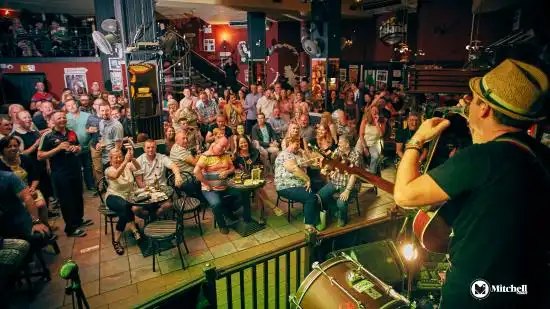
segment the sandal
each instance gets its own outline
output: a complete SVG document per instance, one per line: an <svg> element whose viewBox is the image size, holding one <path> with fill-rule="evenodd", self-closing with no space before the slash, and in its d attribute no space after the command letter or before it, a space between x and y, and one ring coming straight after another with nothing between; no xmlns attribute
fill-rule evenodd
<svg viewBox="0 0 550 309"><path fill-rule="evenodd" d="M118 241L113 241L112 243L116 253L119 255L123 255L124 253L124 249L120 242L119 241L117 242Z"/></svg>

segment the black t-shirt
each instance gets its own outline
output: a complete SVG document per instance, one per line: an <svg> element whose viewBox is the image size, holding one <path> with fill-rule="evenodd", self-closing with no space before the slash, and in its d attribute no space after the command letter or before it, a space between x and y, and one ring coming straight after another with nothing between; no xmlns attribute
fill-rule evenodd
<svg viewBox="0 0 550 309"><path fill-rule="evenodd" d="M80 163L76 153L62 150L49 158L52 173L80 174ZM44 135L41 140L39 148L40 151L49 151L53 149L63 142L68 142L72 145L79 145L77 136L75 132L67 129L64 134L52 128L52 131Z"/></svg>
<svg viewBox="0 0 550 309"><path fill-rule="evenodd" d="M452 224L453 234L449 248L449 255L452 266L446 277L446 282L443 288L442 309L457 308L542 308L528 306L533 303L538 304L549 290L547 257L549 228L548 220L549 214L548 199L543 198L550 187L550 183L544 174L542 167L529 152L509 142L492 141L484 144L477 144L459 151L444 163L428 173L441 188L449 195L450 199L440 211L447 222ZM491 293L488 298L481 300L474 299L470 292L472 281L481 278L494 285L528 285L528 295L519 295L512 293ZM548 153L537 145L531 149L550 162ZM514 135L534 145L533 140L526 135Z"/></svg>
<svg viewBox="0 0 550 309"><path fill-rule="evenodd" d="M233 134L232 129L227 126L225 126L224 130L224 134L226 138L230 138ZM213 132L214 129L218 128L218 127L217 123L215 123L209 126L208 132Z"/></svg>
<svg viewBox="0 0 550 309"><path fill-rule="evenodd" d="M21 133L21 132L16 130L13 134L14 136L19 137L19 138L23 143L23 149L27 149L33 145L39 138L40 140L40 132L36 131L30 131L25 133Z"/></svg>
<svg viewBox="0 0 550 309"><path fill-rule="evenodd" d="M251 169L256 165L260 165L260 159L259 152L255 149L254 148L250 148L249 152L249 156L245 157L241 156L241 155L238 151L235 157L234 164L236 168L248 172L246 173L250 173Z"/></svg>
<svg viewBox="0 0 550 309"><path fill-rule="evenodd" d="M238 66L234 63L230 64L232 65L228 64L224 65L224 70L227 75L227 79L232 80L236 80L237 76Z"/></svg>
<svg viewBox="0 0 550 309"><path fill-rule="evenodd" d="M44 130L48 128L48 123L43 116L42 113L38 113L32 118L33 122L40 131Z"/></svg>

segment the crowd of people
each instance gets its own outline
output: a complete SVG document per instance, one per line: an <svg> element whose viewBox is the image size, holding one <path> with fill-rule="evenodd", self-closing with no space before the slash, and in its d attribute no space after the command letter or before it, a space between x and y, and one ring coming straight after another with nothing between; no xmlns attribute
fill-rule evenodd
<svg viewBox="0 0 550 309"><path fill-rule="evenodd" d="M373 89L354 85L339 95L334 93L324 112L309 101L311 94L306 81L294 89L286 89L280 84L265 88L261 85L250 85L249 89L239 89L235 94L230 88L220 93L211 88L189 87L183 91L183 97L178 101L169 93L163 106L165 140L150 140L145 132L135 135L126 98L100 91L98 83L94 83L89 93L64 88L59 99L47 91L43 82L36 82L36 91L27 105L10 104L7 116L0 116L0 195L8 197L2 205L0 234L2 238L28 240L39 235L44 239L54 239L56 233L49 220L59 208L65 224L63 231L69 237L86 237L86 227L96 223L84 217L84 189L97 195L97 184L103 181L107 184L105 199L107 207L116 213L119 219L114 232L113 248L117 254L124 254L124 247L119 241L125 229L137 240L142 238L139 218L148 219L164 215L172 206L171 199L154 209L137 207L130 202L129 195L139 187L167 185L169 173L175 175L172 185L183 186L185 192L200 199L211 208L218 228L227 235L229 226L238 219L237 210L242 207L242 217L245 223L251 220L251 199L227 185L227 179L238 170L247 173L260 166L266 180L274 185L279 196L304 203L306 229L317 231L325 228L320 221L321 204L335 215L340 227L347 223L347 204L358 196L360 183L356 177L343 173L332 173L322 178L317 167L322 157L334 153L375 174L380 172L383 142L388 130L389 119L396 115L404 98L402 92L382 89L375 93ZM402 144L412 135L418 124L418 116L411 112L409 116L409 127L400 134ZM266 189L259 189L252 204L264 203L268 200ZM229 208L223 200L233 195L235 207ZM189 175L194 181L184 183L182 175ZM281 215L283 210L271 206L276 214ZM140 156L134 154L138 148L144 151Z"/></svg>

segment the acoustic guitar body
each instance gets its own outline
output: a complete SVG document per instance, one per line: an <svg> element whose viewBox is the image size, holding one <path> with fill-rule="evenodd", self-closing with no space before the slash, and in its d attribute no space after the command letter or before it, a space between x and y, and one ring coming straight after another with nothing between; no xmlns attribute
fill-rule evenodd
<svg viewBox="0 0 550 309"><path fill-rule="evenodd" d="M413 232L424 248L430 252L439 253L446 253L449 245L451 229L447 224L442 217L438 215L439 209L435 211L429 211L419 210L413 221Z"/></svg>

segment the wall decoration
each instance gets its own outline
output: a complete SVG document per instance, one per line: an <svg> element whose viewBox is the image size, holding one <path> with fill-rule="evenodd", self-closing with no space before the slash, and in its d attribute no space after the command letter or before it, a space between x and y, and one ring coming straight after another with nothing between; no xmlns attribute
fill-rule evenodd
<svg viewBox="0 0 550 309"><path fill-rule="evenodd" d="M312 95L311 99L316 102L316 101L320 101L324 100L326 89L326 66L327 62L326 59L311 59L311 83Z"/></svg>
<svg viewBox="0 0 550 309"><path fill-rule="evenodd" d="M401 70L393 70L393 75L391 75L395 78L401 78L402 74Z"/></svg>
<svg viewBox="0 0 550 309"><path fill-rule="evenodd" d="M375 70L364 70L364 81L366 85L375 85L376 80L375 77Z"/></svg>
<svg viewBox="0 0 550 309"><path fill-rule="evenodd" d="M121 60L118 58L109 58L109 70L112 71L120 71L121 69Z"/></svg>
<svg viewBox="0 0 550 309"><path fill-rule="evenodd" d="M387 86L388 76L388 71L386 70L377 70L376 73L376 88L379 89L383 88L383 87Z"/></svg>
<svg viewBox="0 0 550 309"><path fill-rule="evenodd" d="M215 39L204 39L203 42L203 48L205 52L215 52Z"/></svg>
<svg viewBox="0 0 550 309"><path fill-rule="evenodd" d="M111 71L110 74L110 78L112 86L112 91L122 91L123 89L122 71Z"/></svg>
<svg viewBox="0 0 550 309"><path fill-rule="evenodd" d="M344 68L340 68L339 71L339 79L341 82L345 82L347 78L347 70Z"/></svg>
<svg viewBox="0 0 550 309"><path fill-rule="evenodd" d="M20 67L20 71L23 72L33 72L37 69L35 69L35 65L21 65Z"/></svg>
<svg viewBox="0 0 550 309"><path fill-rule="evenodd" d="M293 46L289 44L284 43L282 44L276 44L271 46L268 50L268 56L266 60L266 63L269 67L269 64L270 56L276 51L280 49L286 49L296 56L296 63L294 67L292 67L292 72L296 73L299 67L300 60L299 58L299 54L296 48Z"/></svg>
<svg viewBox="0 0 550 309"><path fill-rule="evenodd" d="M64 68L64 75L65 87L71 89L73 93L77 93L88 92L86 73L88 70L85 68Z"/></svg>
<svg viewBox="0 0 550 309"><path fill-rule="evenodd" d="M350 65L349 68L349 82L352 83L357 83L358 79L359 71L359 66L357 65Z"/></svg>

